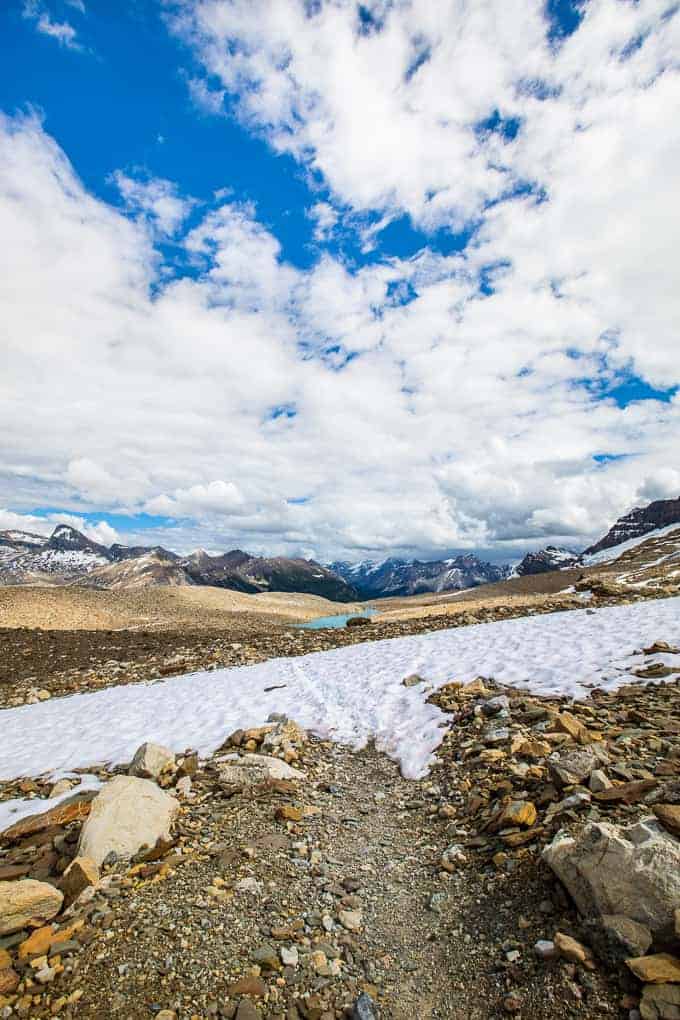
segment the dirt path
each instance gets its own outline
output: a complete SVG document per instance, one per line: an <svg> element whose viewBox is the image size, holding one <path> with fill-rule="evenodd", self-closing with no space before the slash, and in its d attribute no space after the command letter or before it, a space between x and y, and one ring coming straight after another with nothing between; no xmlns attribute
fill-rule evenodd
<svg viewBox="0 0 680 1020"><path fill-rule="evenodd" d="M358 754L339 746L312 742L304 756L305 778L294 791L245 789L231 797L210 767L195 778L196 800L186 803L180 827L182 859L165 879L115 883L91 904L89 921L96 935L76 959L72 985L82 989L77 1016L100 1020L142 1020L166 1008L182 1020L219 1016L239 1020L330 1020L357 1016L367 1020L482 1020L514 1014L548 1020L569 1016L610 1017L618 1014L615 996L596 976L587 1005L569 995L574 971L537 962L531 946L555 927L544 912L565 913L547 873L506 875L468 862L452 875L441 870L441 853L462 835L455 820L441 816L442 799L437 777L420 782L404 781L393 762L370 748ZM290 804L315 811L296 823L276 820L276 809ZM352 1013L360 994L369 995L372 1013Z"/></svg>

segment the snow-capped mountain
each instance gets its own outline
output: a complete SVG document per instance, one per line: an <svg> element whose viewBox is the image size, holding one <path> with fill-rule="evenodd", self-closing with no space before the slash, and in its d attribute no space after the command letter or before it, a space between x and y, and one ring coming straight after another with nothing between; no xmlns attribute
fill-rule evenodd
<svg viewBox="0 0 680 1020"><path fill-rule="evenodd" d="M341 577L355 588L363 598L370 598L454 591L502 580L509 576L510 568L504 565L496 565L482 561L471 553L448 559L433 561L408 560L390 557L380 561L365 560L356 564L340 561L329 564L329 569Z"/></svg>
<svg viewBox="0 0 680 1020"><path fill-rule="evenodd" d="M93 570L110 562L110 556L107 548L90 540L77 530L66 525L58 525L49 538L16 531L1 533L3 554L0 558L0 582L5 584L46 583L66 583L77 580Z"/></svg>
<svg viewBox="0 0 680 1020"><path fill-rule="evenodd" d="M534 575L567 568L573 566L578 562L579 554L572 550L554 546L549 546L536 552L528 553L516 567L513 575L520 576Z"/></svg>
<svg viewBox="0 0 680 1020"><path fill-rule="evenodd" d="M339 602L357 601L357 591L338 576L314 561L281 557L262 558L237 550L213 557L201 549L185 558L161 547L128 547L117 543L109 547L94 542L72 527L59 524L49 538L18 531L0 531L0 584L48 584L52 585L75 584L105 588L135 588L151 586L210 585L253 593L265 591L299 592L318 595Z"/></svg>
<svg viewBox="0 0 680 1020"><path fill-rule="evenodd" d="M583 556L588 557L631 540L676 523L680 524L680 498L675 499L657 500L644 507L637 507L618 519L604 537L584 551Z"/></svg>

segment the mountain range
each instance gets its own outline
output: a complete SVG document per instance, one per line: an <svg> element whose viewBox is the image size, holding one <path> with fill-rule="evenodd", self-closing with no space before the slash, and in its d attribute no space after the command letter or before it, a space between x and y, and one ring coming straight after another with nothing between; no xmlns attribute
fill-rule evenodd
<svg viewBox="0 0 680 1020"><path fill-rule="evenodd" d="M393 596L405 596L433 592L442 592L460 590L503 579L509 576L511 568L505 565L498 566L482 561L471 553L443 560L433 561L408 560L390 557L380 561L365 560L355 564L343 561L331 563L328 567L358 591L363 599Z"/></svg>
<svg viewBox="0 0 680 1020"><path fill-rule="evenodd" d="M183 557L160 546L100 545L69 525L59 524L49 537L17 530L0 531L0 585L80 585L99 588L125 589L155 586L208 585L252 593L268 591L309 593L338 602L461 590L491 582L607 561L609 550L626 549L650 533L680 523L680 498L652 502L647 507L638 507L619 518L605 536L582 553L552 545L527 555L514 568L482 561L472 553L430 562L389 557L381 561L365 560L358 563L339 561L324 565L310 559L280 557L258 557L238 549L214 556L201 549Z"/></svg>

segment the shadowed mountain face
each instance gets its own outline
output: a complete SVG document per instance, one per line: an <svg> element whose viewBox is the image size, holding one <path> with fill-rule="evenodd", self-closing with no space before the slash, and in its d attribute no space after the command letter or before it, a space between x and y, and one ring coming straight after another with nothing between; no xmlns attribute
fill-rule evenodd
<svg viewBox="0 0 680 1020"><path fill-rule="evenodd" d="M596 543L584 551L584 555L590 555L618 545L633 538L637 538L657 529L680 522L680 498L654 501L645 507L635 508L620 518L616 522L606 535Z"/></svg>

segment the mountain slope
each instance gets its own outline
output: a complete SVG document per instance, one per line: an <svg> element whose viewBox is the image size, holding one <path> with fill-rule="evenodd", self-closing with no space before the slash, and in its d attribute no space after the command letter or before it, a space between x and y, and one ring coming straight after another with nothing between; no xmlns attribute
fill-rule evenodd
<svg viewBox="0 0 680 1020"><path fill-rule="evenodd" d="M654 501L645 507L637 507L618 519L606 535L596 543L584 551L583 557L591 556L600 552L617 546L625 542L639 537L661 528L674 524L680 524L680 498Z"/></svg>
<svg viewBox="0 0 680 1020"><path fill-rule="evenodd" d="M312 561L279 557L269 558L254 557L237 549L221 556L211 556L201 550L179 562L194 583L214 585L252 593L266 591L301 592L318 595L337 602L351 602L357 600L357 591L334 571Z"/></svg>

